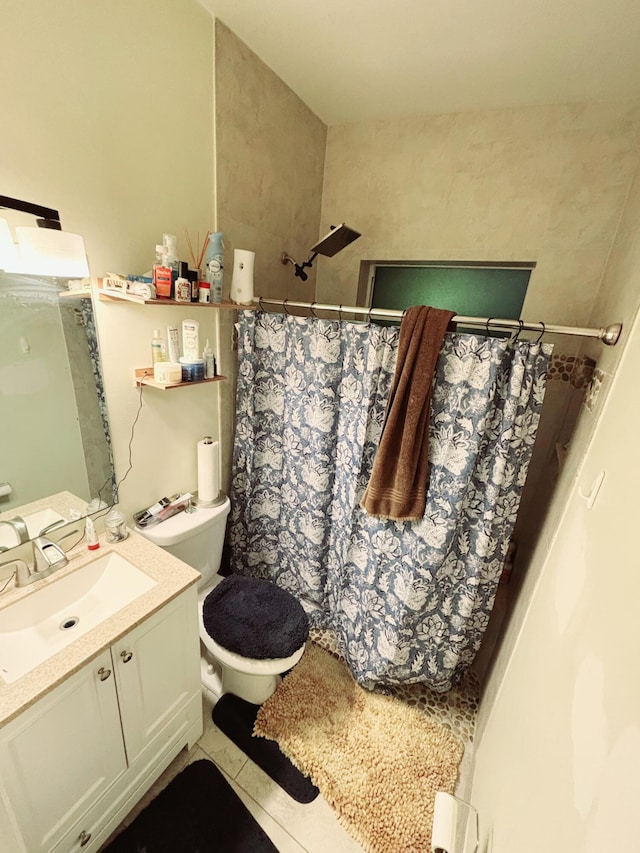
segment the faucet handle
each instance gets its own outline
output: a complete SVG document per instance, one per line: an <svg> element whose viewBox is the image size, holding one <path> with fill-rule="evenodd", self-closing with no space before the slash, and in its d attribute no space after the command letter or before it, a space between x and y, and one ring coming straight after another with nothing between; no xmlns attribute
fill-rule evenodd
<svg viewBox="0 0 640 853"><path fill-rule="evenodd" d="M35 564L34 569L37 572L49 569L58 569L68 564L68 560L65 553L59 545L53 542L44 536L40 536L33 540L33 551L35 559Z"/></svg>

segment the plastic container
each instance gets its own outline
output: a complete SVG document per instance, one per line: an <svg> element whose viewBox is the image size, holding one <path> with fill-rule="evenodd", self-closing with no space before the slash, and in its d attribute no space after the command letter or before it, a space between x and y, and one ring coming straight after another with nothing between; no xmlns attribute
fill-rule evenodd
<svg viewBox="0 0 640 853"><path fill-rule="evenodd" d="M112 509L105 518L105 530L107 542L113 543L122 541L127 538L128 534L125 517L121 512L116 509Z"/></svg>
<svg viewBox="0 0 640 853"><path fill-rule="evenodd" d="M203 359L191 360L180 358L181 372L181 379L183 382L196 381L202 381L205 377L205 363Z"/></svg>
<svg viewBox="0 0 640 853"><path fill-rule="evenodd" d="M179 384L182 380L182 365L178 362L174 362L164 361L154 364L154 379L158 384L166 385Z"/></svg>

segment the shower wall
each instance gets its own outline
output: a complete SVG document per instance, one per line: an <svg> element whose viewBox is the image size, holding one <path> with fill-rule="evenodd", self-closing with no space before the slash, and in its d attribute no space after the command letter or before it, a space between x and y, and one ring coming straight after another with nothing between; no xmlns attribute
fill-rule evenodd
<svg viewBox="0 0 640 853"><path fill-rule="evenodd" d="M316 300L348 304L356 299L361 260L536 261L521 316L528 321L584 326L630 321L633 311L628 299L618 303L608 286L600 288L615 236L637 167L640 138L640 100L605 104L575 104L406 118L402 120L349 124L329 128L323 190L321 231L342 220L361 231L362 237L332 259L319 258ZM502 620L512 607L543 526L553 493L563 482L561 471L566 449L581 419L585 394L592 408L598 404L584 375L583 354L598 362L595 380L606 379L617 357L600 344L587 344L581 338L546 336L554 342L558 368L551 378L516 531L517 551L509 588L502 588L477 666L481 677L490 663Z"/></svg>
<svg viewBox="0 0 640 853"><path fill-rule="evenodd" d="M226 271L223 296L228 299L233 247L256 251L254 278L255 294L267 297L312 300L315 287L315 267L311 270L307 283L294 277L292 267L282 265L279 258L285 250L299 262L307 258L310 247L318 240L326 137L326 127L296 95L239 39L221 21L215 21L215 136L217 228L225 234ZM220 385L220 415L223 444L222 473L223 488L228 491L230 480L236 360L233 348L233 314L220 311L220 372L232 380Z"/></svg>
<svg viewBox="0 0 640 853"><path fill-rule="evenodd" d="M355 299L361 259L517 261L536 261L523 311L523 319L571 325L587 325L635 169L640 128L640 101L605 104L578 104L412 117L403 120L348 124L329 128L323 190L321 231L343 220L363 233L361 238L332 259L319 259L316 300L347 303ZM572 345L564 338L563 350Z"/></svg>

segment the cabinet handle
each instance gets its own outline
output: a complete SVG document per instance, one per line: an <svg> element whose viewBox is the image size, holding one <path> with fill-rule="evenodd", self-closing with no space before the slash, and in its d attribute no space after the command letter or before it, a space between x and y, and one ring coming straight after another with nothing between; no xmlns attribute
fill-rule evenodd
<svg viewBox="0 0 640 853"><path fill-rule="evenodd" d="M82 847L86 845L90 840L92 836L91 837L91 833L89 833L83 830L80 834L79 836L80 846Z"/></svg>
<svg viewBox="0 0 640 853"><path fill-rule="evenodd" d="M132 658L133 657L133 653L129 651L124 651L120 653L120 657L121 657L124 663L125 663L129 662Z"/></svg>
<svg viewBox="0 0 640 853"><path fill-rule="evenodd" d="M110 677L111 673L111 669L106 669L102 667L98 670L98 674L101 681L105 681L106 680Z"/></svg>

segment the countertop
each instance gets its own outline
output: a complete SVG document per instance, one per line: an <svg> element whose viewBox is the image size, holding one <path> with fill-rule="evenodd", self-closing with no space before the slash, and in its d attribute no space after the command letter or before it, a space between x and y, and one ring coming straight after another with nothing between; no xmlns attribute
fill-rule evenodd
<svg viewBox="0 0 640 853"><path fill-rule="evenodd" d="M127 539L119 543L107 543L104 536L100 536L101 547L95 551L88 551L84 542L68 551L69 564L48 577L29 586L17 589L12 585L0 595L0 610L18 599L30 594L72 572L79 571L88 563L113 551L118 553L156 581L155 586L108 619L77 639L43 663L14 682L6 683L0 676L0 726L7 723L159 609L198 581L201 575L194 569L130 529Z"/></svg>

